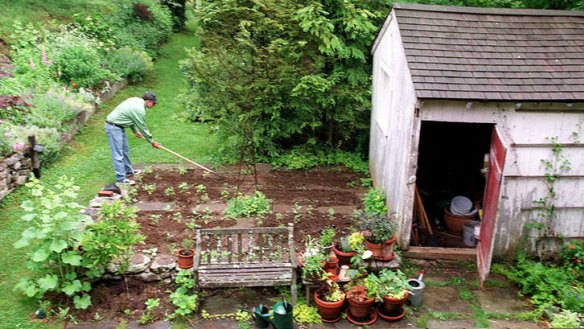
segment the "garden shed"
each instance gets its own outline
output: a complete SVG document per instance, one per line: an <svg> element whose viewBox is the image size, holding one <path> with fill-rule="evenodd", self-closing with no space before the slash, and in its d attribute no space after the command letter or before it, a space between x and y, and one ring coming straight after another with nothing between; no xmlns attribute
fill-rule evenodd
<svg viewBox="0 0 584 329"><path fill-rule="evenodd" d="M584 236L584 78L584 12L520 9L501 9L395 4L373 44L373 88L369 162L374 184L385 192L390 210L399 218L399 244L401 249L414 249L414 243L416 187L419 191L430 222L436 230L442 223L443 211L453 196L465 196L481 209L480 234L476 250L478 264L483 280L488 271L492 257L514 256L516 251L523 250L542 255L556 251L561 238L579 238Z"/></svg>

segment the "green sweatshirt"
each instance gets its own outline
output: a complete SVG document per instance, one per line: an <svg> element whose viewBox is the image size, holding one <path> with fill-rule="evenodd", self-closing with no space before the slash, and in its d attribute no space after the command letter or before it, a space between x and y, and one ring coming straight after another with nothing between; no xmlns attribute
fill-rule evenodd
<svg viewBox="0 0 584 329"><path fill-rule="evenodd" d="M146 109L144 99L137 97L132 97L127 99L120 104L107 116L106 121L119 125L125 128L129 128L134 132L139 131L149 143L153 143L153 137L147 127L145 120Z"/></svg>

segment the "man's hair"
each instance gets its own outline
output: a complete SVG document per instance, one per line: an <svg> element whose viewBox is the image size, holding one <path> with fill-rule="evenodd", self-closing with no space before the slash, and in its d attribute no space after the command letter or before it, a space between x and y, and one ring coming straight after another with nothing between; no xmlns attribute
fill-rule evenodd
<svg viewBox="0 0 584 329"><path fill-rule="evenodd" d="M157 104L157 98L155 94L152 92L148 91L144 93L143 99L145 100L149 100L153 101L154 104Z"/></svg>

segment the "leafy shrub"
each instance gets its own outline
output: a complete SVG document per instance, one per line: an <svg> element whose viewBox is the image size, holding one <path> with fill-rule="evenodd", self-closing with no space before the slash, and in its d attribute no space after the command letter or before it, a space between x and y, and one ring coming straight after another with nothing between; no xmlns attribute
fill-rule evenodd
<svg viewBox="0 0 584 329"><path fill-rule="evenodd" d="M21 237L14 245L15 248L27 248L27 265L32 276L21 279L15 288L30 297L41 299L47 294L53 292L72 298L76 308L86 309L92 302L87 292L91 290L91 285L86 281L82 281L82 257L79 250L83 227L91 222L91 217L84 215L79 212L83 207L76 202L78 195L79 187L75 186L72 180L62 176L54 186L46 187L33 177L26 185L30 190L30 198L23 202L21 206L25 213L21 219L28 223L27 228L22 232Z"/></svg>
<svg viewBox="0 0 584 329"><path fill-rule="evenodd" d="M388 210L386 204L386 199L385 195L381 189L375 188L370 188L364 197L363 201L364 207L364 211L369 214L378 215L387 215Z"/></svg>
<svg viewBox="0 0 584 329"><path fill-rule="evenodd" d="M119 200L108 204L103 204L100 213L100 220L88 227L83 236L82 243L84 254L84 265L92 270L86 274L91 277L100 277L104 272L108 264L115 262L119 273L123 274L127 269L130 259L133 254L133 247L146 239L139 232L140 225L136 220L136 215L137 209L134 207L129 207Z"/></svg>
<svg viewBox="0 0 584 329"><path fill-rule="evenodd" d="M564 245L560 254L562 258L564 266L568 269L572 271L580 280L584 280L584 244L582 241L574 240Z"/></svg>
<svg viewBox="0 0 584 329"><path fill-rule="evenodd" d="M351 152L324 147L320 147L311 145L298 146L275 157L271 162L275 167L284 167L288 169L308 169L319 166L343 165L356 172L363 173L368 173L368 165L366 161L361 158L361 155L355 152Z"/></svg>
<svg viewBox="0 0 584 329"><path fill-rule="evenodd" d="M563 310L559 313L551 315L551 328L578 328L582 327L584 321L583 320L581 315L577 313L566 310Z"/></svg>
<svg viewBox="0 0 584 329"><path fill-rule="evenodd" d="M133 82L141 81L152 68L153 66L151 57L146 53L142 51L135 51L128 47L123 47L123 48L113 51L108 57L107 65L111 71L120 76L126 77Z"/></svg>
<svg viewBox="0 0 584 329"><path fill-rule="evenodd" d="M13 141L13 145L28 145L28 136L34 135L36 138L37 144L42 144L44 147L43 151L40 155L41 163L44 165L51 163L57 159L62 148L61 140L61 136L57 130L53 128L40 128L36 126L27 125L25 126L14 126L12 129Z"/></svg>
<svg viewBox="0 0 584 329"><path fill-rule="evenodd" d="M566 288L575 284L575 277L571 270L552 265L547 265L540 262L531 261L526 258L525 254L519 254L516 264L508 269L500 267L499 272L503 274L509 279L514 282L519 286L521 294L531 296L531 302L536 308L539 314L543 314L544 310L555 307L562 304L562 295L567 295ZM569 303L564 303L567 308Z"/></svg>
<svg viewBox="0 0 584 329"><path fill-rule="evenodd" d="M56 70L61 81L67 84L74 82L81 87L93 87L98 85L105 80L115 80L117 77L102 66L102 59L98 51L99 46L94 40L89 38L81 32L73 30L72 31L64 30L51 43L54 60L54 70Z"/></svg>
<svg viewBox="0 0 584 329"><path fill-rule="evenodd" d="M88 103L78 94L72 93L63 88L60 89L51 89L43 94L36 94L30 102L34 106L29 110L29 114L26 118L26 124L33 125L45 128L54 128L60 131L65 131L64 123L73 118L79 113L83 111L92 111L92 105Z"/></svg>
<svg viewBox="0 0 584 329"><path fill-rule="evenodd" d="M255 215L260 215L268 214L271 210L271 202L261 191L256 191L254 195L252 196L247 195L239 196L228 201L227 207L224 213L226 217L231 218L247 217Z"/></svg>
<svg viewBox="0 0 584 329"><path fill-rule="evenodd" d="M73 16L75 23L73 24L73 28L78 30L90 38L97 40L100 45L100 50L105 53L109 53L115 49L117 42L116 37L110 23L106 17L99 13L91 15L86 15L76 14Z"/></svg>
<svg viewBox="0 0 584 329"><path fill-rule="evenodd" d="M49 89L57 80L57 75L53 70L52 63L47 57L46 51L35 47L28 49L20 49L15 52L13 58L14 72L14 76L0 80L0 93L10 95L24 95L31 90L38 92L43 92Z"/></svg>
<svg viewBox="0 0 584 329"><path fill-rule="evenodd" d="M122 6L116 18L112 19L112 24L117 24L118 28L114 30L118 41L118 47L129 46L134 49L145 50L148 54L152 56L156 55L159 44L167 40L172 32L172 16L168 8L153 0L134 0L129 3ZM139 14L136 10L136 5L139 9Z"/></svg>

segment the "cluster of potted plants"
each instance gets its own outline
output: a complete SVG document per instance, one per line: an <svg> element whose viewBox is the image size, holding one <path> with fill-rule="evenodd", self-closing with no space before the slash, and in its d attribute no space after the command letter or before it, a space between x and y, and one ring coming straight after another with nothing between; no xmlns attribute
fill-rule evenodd
<svg viewBox="0 0 584 329"><path fill-rule="evenodd" d="M343 236L334 243L334 228L322 231L318 242L311 237L307 237L306 250L300 263L303 264L303 280L321 283L313 295L323 322L335 322L340 320L343 309L347 308L347 319L351 322L358 325L369 325L373 323L380 317L389 321L397 321L405 316L405 310L403 306L407 300L410 288L406 276L399 270L384 269L376 273L368 273L364 265L364 260L371 258L383 261L391 261L395 256L393 249L395 239L395 221L382 214L363 212L357 212L355 219L359 231ZM330 248L336 257L331 257ZM342 271L337 272L340 266Z"/></svg>
<svg viewBox="0 0 584 329"><path fill-rule="evenodd" d="M387 321L397 321L403 318L406 312L404 306L407 300L411 288L405 275L399 270L382 269L378 274L360 271L360 277L354 278L342 288L334 281L326 277L315 292L314 299L323 322L335 322L341 319L341 314L346 303L348 305L346 314L349 321L359 326L371 325L377 321L378 316Z"/></svg>

